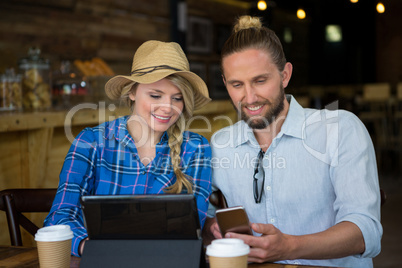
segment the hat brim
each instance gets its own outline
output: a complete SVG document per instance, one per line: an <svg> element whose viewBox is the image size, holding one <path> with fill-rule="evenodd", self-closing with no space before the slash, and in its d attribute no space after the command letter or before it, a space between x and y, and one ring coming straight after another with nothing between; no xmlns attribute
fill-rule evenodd
<svg viewBox="0 0 402 268"><path fill-rule="evenodd" d="M195 90L193 93L194 95L194 111L202 107L212 100L209 98L208 89L205 83L199 76L192 72L188 71L162 70L163 71L158 71L141 76L137 76L133 75L129 76L119 75L112 78L105 84L105 90L106 94L110 99L114 100L118 99L127 92L130 88L127 87L127 85L133 82L143 84L150 84L158 81L170 75L175 74L179 75L189 81Z"/></svg>

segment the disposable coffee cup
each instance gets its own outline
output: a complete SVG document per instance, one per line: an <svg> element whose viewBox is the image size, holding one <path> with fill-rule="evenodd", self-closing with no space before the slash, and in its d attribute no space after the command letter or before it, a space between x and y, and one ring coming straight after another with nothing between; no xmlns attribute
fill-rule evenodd
<svg viewBox="0 0 402 268"><path fill-rule="evenodd" d="M71 253L71 246L73 234L69 225L54 225L45 227L39 229L35 235L35 239L37 243L39 262L41 268L66 268L70 267Z"/></svg>
<svg viewBox="0 0 402 268"><path fill-rule="evenodd" d="M231 238L224 238L215 240L207 247L206 254L208 255L209 259L210 268L247 268L247 259L250 249L248 245L244 244L243 240L239 239Z"/></svg>

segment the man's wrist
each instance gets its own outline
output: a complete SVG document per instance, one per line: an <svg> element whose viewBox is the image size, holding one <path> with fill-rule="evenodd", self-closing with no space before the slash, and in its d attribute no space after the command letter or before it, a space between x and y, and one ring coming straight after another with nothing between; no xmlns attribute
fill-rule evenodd
<svg viewBox="0 0 402 268"><path fill-rule="evenodd" d="M300 259L302 254L302 244L303 238L300 236L291 235L287 235L288 247L288 253L286 257L288 260Z"/></svg>

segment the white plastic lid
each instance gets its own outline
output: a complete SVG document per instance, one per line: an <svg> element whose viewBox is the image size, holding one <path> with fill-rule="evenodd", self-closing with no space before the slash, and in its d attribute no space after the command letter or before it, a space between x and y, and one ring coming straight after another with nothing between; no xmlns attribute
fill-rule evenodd
<svg viewBox="0 0 402 268"><path fill-rule="evenodd" d="M243 256L249 254L250 250L249 246L246 244L244 244L243 240L234 238L225 238L221 239L213 240L211 244L207 246L206 254L209 256L218 257L230 257Z"/></svg>
<svg viewBox="0 0 402 268"><path fill-rule="evenodd" d="M50 226L44 227L39 229L35 235L35 240L38 241L44 241L48 242L57 241L62 241L70 239L74 238L73 237L73 233L69 225L52 225L54 226Z"/></svg>

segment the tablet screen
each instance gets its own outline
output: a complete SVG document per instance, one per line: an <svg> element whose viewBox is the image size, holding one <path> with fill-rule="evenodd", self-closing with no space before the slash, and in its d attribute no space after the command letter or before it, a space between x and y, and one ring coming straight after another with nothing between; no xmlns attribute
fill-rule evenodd
<svg viewBox="0 0 402 268"><path fill-rule="evenodd" d="M200 227L197 208L195 198L192 194L164 194L160 195L106 195L82 196L81 201L83 212L85 225L90 239L200 239Z"/></svg>

